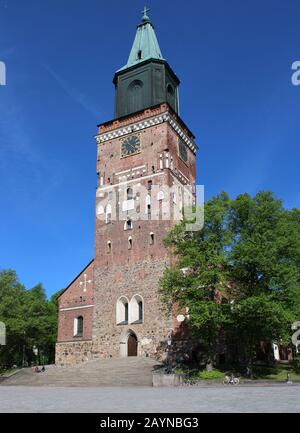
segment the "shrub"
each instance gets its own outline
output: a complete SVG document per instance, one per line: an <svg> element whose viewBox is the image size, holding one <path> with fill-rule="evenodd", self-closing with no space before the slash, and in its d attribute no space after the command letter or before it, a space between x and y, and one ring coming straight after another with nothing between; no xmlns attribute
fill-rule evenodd
<svg viewBox="0 0 300 433"><path fill-rule="evenodd" d="M300 353L298 353L294 358L293 363L293 367L294 371L296 374L300 374Z"/></svg>
<svg viewBox="0 0 300 433"><path fill-rule="evenodd" d="M205 370L199 371L198 376L201 379L207 380L211 380L220 379L224 377L224 373L221 372L221 371L214 369L216 370L208 371Z"/></svg>
<svg viewBox="0 0 300 433"><path fill-rule="evenodd" d="M182 374L180 375L186 374L186 370L185 370L182 368L176 368L175 371L176 374Z"/></svg>

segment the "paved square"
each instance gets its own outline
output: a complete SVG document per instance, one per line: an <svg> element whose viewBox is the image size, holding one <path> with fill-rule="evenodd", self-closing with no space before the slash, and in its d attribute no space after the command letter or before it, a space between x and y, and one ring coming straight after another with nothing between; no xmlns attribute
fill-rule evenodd
<svg viewBox="0 0 300 433"><path fill-rule="evenodd" d="M285 386L237 387L165 388L135 387L67 388L49 387L0 386L0 412L79 412L83 413L90 412L121 412L125 413L152 412L217 412L221 413L232 412L300 412L300 386Z"/></svg>

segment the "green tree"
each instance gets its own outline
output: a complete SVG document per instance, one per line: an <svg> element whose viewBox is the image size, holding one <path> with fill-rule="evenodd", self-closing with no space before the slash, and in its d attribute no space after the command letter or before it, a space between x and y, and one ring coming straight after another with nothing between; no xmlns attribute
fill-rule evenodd
<svg viewBox="0 0 300 433"><path fill-rule="evenodd" d="M6 338L7 346L0 346L0 365L11 365L16 364L20 365L22 362L23 353L24 335L25 323L23 311L23 307L25 300L25 288L18 281L16 274L13 270L0 271L0 321L4 322L6 326Z"/></svg>
<svg viewBox="0 0 300 433"><path fill-rule="evenodd" d="M226 260L227 252L227 247L230 241L230 232L225 220L228 216L230 201L228 195L224 193L206 203L205 210L205 221L203 229L198 232L185 232L185 220L171 231L165 241L165 245L170 247L177 258L176 263L172 268L167 269L161 281L161 293L166 301L177 303L183 308L188 306L192 333L196 336L201 336L201 343L205 350L207 369L209 369L215 357L217 342L221 331L224 327L227 320L227 306L217 301L221 293L225 292L229 279Z"/></svg>
<svg viewBox="0 0 300 433"><path fill-rule="evenodd" d="M225 192L209 200L205 205L205 220L203 229L198 232L186 232L184 221L170 232L165 242L171 249L177 258L174 266L166 271L161 281L161 291L163 296L171 302L176 302L182 307L190 307L190 324L193 330L205 343L208 361L214 355L220 333L226 331L227 338L234 342L239 342L240 352L244 354L250 364L255 359L257 345L262 341L288 341L291 322L299 318L300 308L300 213L298 209L288 210L284 209L281 201L275 198L271 192L260 192L254 198L244 193L232 201Z"/></svg>
<svg viewBox="0 0 300 433"><path fill-rule="evenodd" d="M28 290L19 282L15 271L9 270L2 270L0 273L0 321L5 322L7 334L6 346L0 346L0 366L22 365L25 360L28 363L36 362L41 363L50 363L54 361L57 321L57 305L56 301L57 295L55 295L49 301L41 284L39 284L30 290ZM34 349L37 349L38 357L36 358Z"/></svg>

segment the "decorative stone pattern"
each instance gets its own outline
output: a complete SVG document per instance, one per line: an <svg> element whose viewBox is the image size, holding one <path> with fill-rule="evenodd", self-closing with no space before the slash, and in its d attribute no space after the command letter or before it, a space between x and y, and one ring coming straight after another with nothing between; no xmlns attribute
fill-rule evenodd
<svg viewBox="0 0 300 433"><path fill-rule="evenodd" d="M192 138L188 136L185 132L180 126L178 122L169 112L165 112L158 116L145 120L141 122L135 123L129 126L96 136L96 140L98 144L100 144L113 139L139 131L152 126L160 124L164 122L168 122L174 130L181 138L194 153L196 153L197 147Z"/></svg>

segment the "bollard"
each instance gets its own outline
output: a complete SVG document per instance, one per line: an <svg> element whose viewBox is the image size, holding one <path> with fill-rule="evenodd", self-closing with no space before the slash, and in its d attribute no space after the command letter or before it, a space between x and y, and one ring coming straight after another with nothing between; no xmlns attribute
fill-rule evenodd
<svg viewBox="0 0 300 433"><path fill-rule="evenodd" d="M292 384L293 383L291 379L290 373L287 373L287 379L286 383L288 384Z"/></svg>

